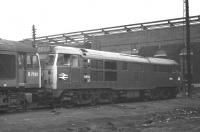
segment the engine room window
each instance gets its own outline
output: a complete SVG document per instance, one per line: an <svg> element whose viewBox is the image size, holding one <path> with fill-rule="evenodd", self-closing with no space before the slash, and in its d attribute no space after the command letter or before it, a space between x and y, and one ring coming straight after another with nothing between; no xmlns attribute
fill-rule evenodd
<svg viewBox="0 0 200 132"><path fill-rule="evenodd" d="M105 81L117 81L117 72L113 71L106 71L105 74Z"/></svg>
<svg viewBox="0 0 200 132"><path fill-rule="evenodd" d="M91 63L91 67L95 69L103 69L103 60L92 60Z"/></svg>
<svg viewBox="0 0 200 132"><path fill-rule="evenodd" d="M93 70L91 72L91 81L103 81L103 71L99 71Z"/></svg>
<svg viewBox="0 0 200 132"><path fill-rule="evenodd" d="M10 79L15 78L16 71L15 66L16 62L15 64L15 57L14 55L0 54L0 78L7 78L5 79L9 78Z"/></svg>
<svg viewBox="0 0 200 132"><path fill-rule="evenodd" d="M154 65L154 71L157 72L172 72L172 68L170 66L160 65Z"/></svg>
<svg viewBox="0 0 200 132"><path fill-rule="evenodd" d="M122 70L128 70L128 63L127 62L123 62L122 65Z"/></svg>
<svg viewBox="0 0 200 132"><path fill-rule="evenodd" d="M114 61L105 61L105 69L116 70L117 68L117 63Z"/></svg>
<svg viewBox="0 0 200 132"><path fill-rule="evenodd" d="M133 63L131 66L134 72L135 71L143 71L145 69L143 67L145 66L142 64L137 63Z"/></svg>

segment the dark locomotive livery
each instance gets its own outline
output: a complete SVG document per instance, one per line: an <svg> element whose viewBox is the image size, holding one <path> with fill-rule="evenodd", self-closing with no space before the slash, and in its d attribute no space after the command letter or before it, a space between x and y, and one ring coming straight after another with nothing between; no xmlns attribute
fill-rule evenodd
<svg viewBox="0 0 200 132"><path fill-rule="evenodd" d="M2 40L0 40L0 110L5 110L15 108L26 108L34 104L41 105L56 105L65 106L81 104L112 103L111 102L125 99L129 99L133 100L138 99L163 99L175 97L177 93L177 63L173 60L157 58L148 58L135 55L131 55L86 49L58 46L51 46L48 52L46 61L42 61L36 51L32 46L17 42Z"/></svg>
<svg viewBox="0 0 200 132"><path fill-rule="evenodd" d="M131 55L116 53L86 49L75 48L71 47L53 46L51 49L49 56L49 60L47 64L43 70L43 78L42 84L44 88L53 90L53 94L55 98L58 98L59 102L65 104L83 104L92 103L90 104L98 103L113 102L111 101L126 99L162 99L166 98L175 97L177 93L177 76L176 72L177 64L175 61L167 59L155 58L146 58L139 56L135 55Z"/></svg>
<svg viewBox="0 0 200 132"><path fill-rule="evenodd" d="M41 89L41 70L39 58L39 55L35 53L33 48L32 47L22 43L11 41L4 40L0 40L0 110L2 110L10 108L17 108L24 105L25 103L25 98L27 102L28 101L32 101L30 96L34 88L36 90Z"/></svg>

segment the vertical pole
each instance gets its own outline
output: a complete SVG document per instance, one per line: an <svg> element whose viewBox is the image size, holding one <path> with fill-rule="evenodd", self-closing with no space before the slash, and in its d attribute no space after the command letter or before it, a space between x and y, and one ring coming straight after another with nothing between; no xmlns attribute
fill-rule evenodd
<svg viewBox="0 0 200 132"><path fill-rule="evenodd" d="M189 12L189 4L188 0L185 0L186 14L186 18L185 16L186 22L186 44L187 54L186 58L187 62L187 77L188 91L188 95L190 98L191 94L191 85L192 81L191 70L191 61L190 57L191 59L190 48L190 27Z"/></svg>
<svg viewBox="0 0 200 132"><path fill-rule="evenodd" d="M36 32L35 25L33 25L32 28L32 38L33 40L32 45L35 49L36 51L37 47L36 42L35 43L36 36Z"/></svg>

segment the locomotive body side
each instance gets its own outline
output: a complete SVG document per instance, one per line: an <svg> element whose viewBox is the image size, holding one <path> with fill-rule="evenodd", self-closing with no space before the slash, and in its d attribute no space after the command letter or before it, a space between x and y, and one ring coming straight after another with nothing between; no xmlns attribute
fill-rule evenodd
<svg viewBox="0 0 200 132"><path fill-rule="evenodd" d="M17 73L17 63L16 59L17 57L17 53L13 52L5 51L0 51L0 79L1 77L0 82L0 87L3 88L10 87L8 88L16 87L18 85L17 82L17 77L16 79Z"/></svg>
<svg viewBox="0 0 200 132"><path fill-rule="evenodd" d="M51 52L50 56L55 56L51 65L46 66L46 70L44 70L43 82L45 83L46 88L53 89L54 94L56 98L61 98L61 100L73 103L79 104L91 102L101 102L110 101L114 98L142 98L146 96L151 97L153 93L160 97L167 98L173 94L174 97L177 91L176 80L176 76L173 75L173 71L177 63L174 61L166 59L152 58L146 58L138 56L107 52L92 50L85 49L81 49L69 47L55 46ZM163 95L168 92L167 96ZM53 60L49 59L50 63Z"/></svg>

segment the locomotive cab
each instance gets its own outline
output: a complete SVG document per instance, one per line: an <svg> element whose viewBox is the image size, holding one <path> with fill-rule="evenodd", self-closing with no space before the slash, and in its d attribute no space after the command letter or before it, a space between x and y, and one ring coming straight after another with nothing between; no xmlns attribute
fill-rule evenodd
<svg viewBox="0 0 200 132"><path fill-rule="evenodd" d="M18 56L18 83L19 87L30 88L41 88L41 69L39 60L39 56L38 54L30 53L19 53Z"/></svg>
<svg viewBox="0 0 200 132"><path fill-rule="evenodd" d="M40 75L41 77L41 71L39 59L39 55L34 53L31 47L27 46L25 46L20 43L21 44L13 45L3 45L3 43L0 47L1 48L0 53L0 87L7 89L8 88L40 88L41 86L41 80Z"/></svg>
<svg viewBox="0 0 200 132"><path fill-rule="evenodd" d="M74 83L75 84L78 84L79 82L80 69L79 68L79 62L80 56L76 54L66 53L59 52L59 50L55 52L57 53L50 53L48 57L48 60L42 71L43 71L42 82L44 87L48 89L64 89L71 88ZM73 84L72 83L73 81Z"/></svg>

